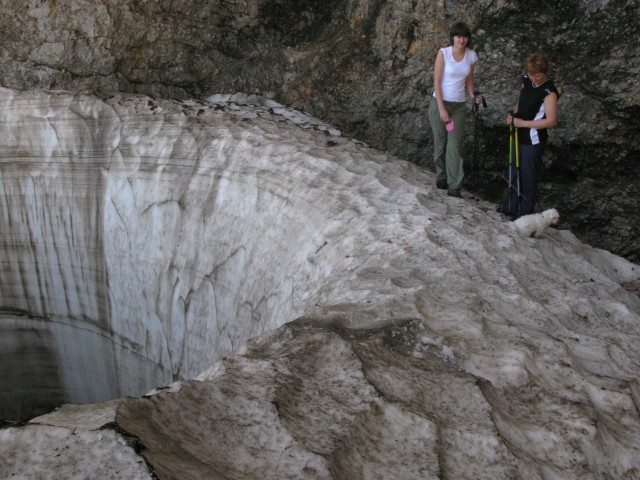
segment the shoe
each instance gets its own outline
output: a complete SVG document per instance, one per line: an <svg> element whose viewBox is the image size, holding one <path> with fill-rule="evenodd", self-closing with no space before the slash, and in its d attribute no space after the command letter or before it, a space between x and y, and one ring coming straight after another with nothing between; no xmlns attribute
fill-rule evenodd
<svg viewBox="0 0 640 480"><path fill-rule="evenodd" d="M461 193L460 189L449 189L448 192L448 196L453 197L459 198L463 198L461 194Z"/></svg>
<svg viewBox="0 0 640 480"><path fill-rule="evenodd" d="M448 188L448 186L447 181L442 179L438 179L436 183L436 187L439 189L443 189L444 190Z"/></svg>

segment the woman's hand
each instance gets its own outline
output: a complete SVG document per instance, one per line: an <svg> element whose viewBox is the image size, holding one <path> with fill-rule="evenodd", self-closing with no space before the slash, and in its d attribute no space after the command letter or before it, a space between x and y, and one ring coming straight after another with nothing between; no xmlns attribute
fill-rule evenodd
<svg viewBox="0 0 640 480"><path fill-rule="evenodd" d="M446 109L442 109L441 111L440 109L440 117L443 122L443 123L447 124L451 119L449 114Z"/></svg>
<svg viewBox="0 0 640 480"><path fill-rule="evenodd" d="M516 117L513 119L513 123L516 128L523 128L528 126L526 125L530 122Z"/></svg>

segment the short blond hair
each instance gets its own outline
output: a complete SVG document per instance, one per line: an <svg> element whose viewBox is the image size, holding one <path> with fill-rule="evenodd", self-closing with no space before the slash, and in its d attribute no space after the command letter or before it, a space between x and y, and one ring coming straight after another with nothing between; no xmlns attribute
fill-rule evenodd
<svg viewBox="0 0 640 480"><path fill-rule="evenodd" d="M548 73L549 63L547 55L542 52L534 52L529 54L525 62L524 66L527 72L536 73Z"/></svg>

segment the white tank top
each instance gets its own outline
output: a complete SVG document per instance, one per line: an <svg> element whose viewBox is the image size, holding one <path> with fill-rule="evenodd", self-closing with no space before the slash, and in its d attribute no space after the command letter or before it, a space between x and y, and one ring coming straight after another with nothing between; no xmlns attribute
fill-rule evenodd
<svg viewBox="0 0 640 480"><path fill-rule="evenodd" d="M477 62L478 56L474 50L467 48L463 59L459 62L454 59L451 46L440 49L444 55L444 69L442 81L442 93L444 101L455 102L465 102L465 81L471 70L471 66ZM435 90L433 95L435 98Z"/></svg>

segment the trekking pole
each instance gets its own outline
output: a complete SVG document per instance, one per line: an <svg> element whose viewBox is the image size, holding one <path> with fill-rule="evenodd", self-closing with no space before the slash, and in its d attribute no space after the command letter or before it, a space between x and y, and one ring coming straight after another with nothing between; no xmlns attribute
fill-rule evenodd
<svg viewBox="0 0 640 480"><path fill-rule="evenodd" d="M474 142L473 165L473 199L478 200L476 196L476 190L477 182L479 174L478 151L478 144L477 129L479 105L477 101L478 96L482 97L482 104L485 109L487 108L487 104L485 99L480 91L476 90L474 94L474 100L472 109L474 116Z"/></svg>
<svg viewBox="0 0 640 480"><path fill-rule="evenodd" d="M518 131L514 124L514 119L513 119L514 112L510 110L509 114L512 118L512 120L509 126L510 130L509 153L508 172L509 180L507 181L508 185L508 214L511 216L519 216L519 207L521 195L520 188L520 174L518 136ZM511 196L512 190L515 190L516 195L515 204L515 212L510 211L512 207Z"/></svg>
<svg viewBox="0 0 640 480"><path fill-rule="evenodd" d="M518 129L514 125L515 135L515 147L516 155L515 159L516 163L516 176L517 196L518 200L517 205L517 215L520 216L520 203L519 199L522 197L521 193L520 170L519 152L518 133Z"/></svg>
<svg viewBox="0 0 640 480"><path fill-rule="evenodd" d="M516 186L508 179L503 175L499 177L506 182L508 189L516 191L518 190ZM525 202L531 206L532 206L532 204L522 193L518 193L518 195L517 195L520 200L524 200Z"/></svg>

